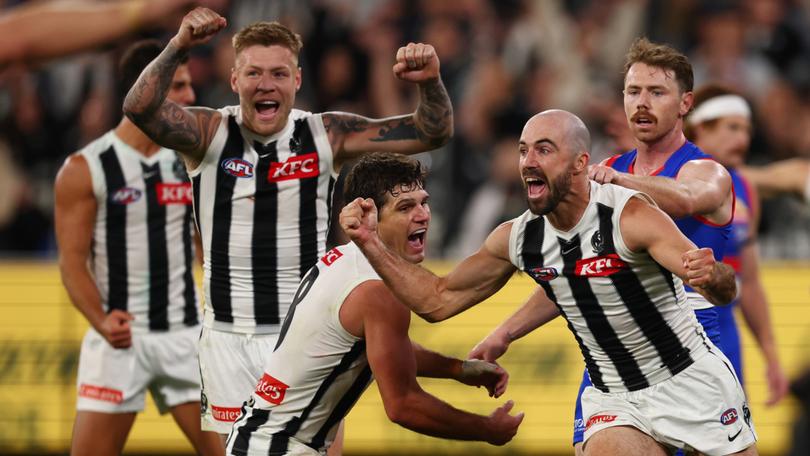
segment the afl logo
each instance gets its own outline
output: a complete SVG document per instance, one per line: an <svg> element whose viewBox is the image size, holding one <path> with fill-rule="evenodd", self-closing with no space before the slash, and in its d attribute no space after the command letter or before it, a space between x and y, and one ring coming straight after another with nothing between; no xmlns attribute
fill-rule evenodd
<svg viewBox="0 0 810 456"><path fill-rule="evenodd" d="M241 159L232 158L222 162L221 166L224 171L232 176L240 178L249 178L253 177L253 166L251 163Z"/></svg>
<svg viewBox="0 0 810 456"><path fill-rule="evenodd" d="M117 204L123 205L127 205L135 202L139 200L142 195L142 191L138 189L130 187L124 187L117 190L110 195L110 201Z"/></svg>

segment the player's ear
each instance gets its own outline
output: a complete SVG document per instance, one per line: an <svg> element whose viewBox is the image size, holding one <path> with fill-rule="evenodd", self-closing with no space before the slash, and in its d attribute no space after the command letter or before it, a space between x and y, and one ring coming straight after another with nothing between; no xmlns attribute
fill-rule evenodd
<svg viewBox="0 0 810 456"><path fill-rule="evenodd" d="M694 97L693 92L689 91L690 92L685 92L681 94L681 98L679 112L680 117L684 117L691 111L694 101Z"/></svg>
<svg viewBox="0 0 810 456"><path fill-rule="evenodd" d="M577 155L574 160L574 168L577 173L583 172L587 172L588 167L590 158L589 152L585 151L579 151Z"/></svg>

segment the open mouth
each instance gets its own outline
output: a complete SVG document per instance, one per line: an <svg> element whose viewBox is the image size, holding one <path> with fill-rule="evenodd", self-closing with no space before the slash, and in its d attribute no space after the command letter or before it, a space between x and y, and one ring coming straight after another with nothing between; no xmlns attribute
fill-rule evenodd
<svg viewBox="0 0 810 456"><path fill-rule="evenodd" d="M640 114L642 115L637 115L633 117L633 121L637 126L642 127L647 127L652 126L655 122L655 118L652 116L646 115Z"/></svg>
<svg viewBox="0 0 810 456"><path fill-rule="evenodd" d="M546 182L542 179L535 177L526 177L525 180L527 189L527 193L529 198L538 198L546 191L547 187Z"/></svg>
<svg viewBox="0 0 810 456"><path fill-rule="evenodd" d="M271 119L275 116L279 109L280 105L277 101L266 100L264 101L259 101L255 103L255 108L259 118L263 120L267 120Z"/></svg>
<svg viewBox="0 0 810 456"><path fill-rule="evenodd" d="M421 228L411 233L408 237L408 243L410 247L417 250L421 250L424 246L425 239L427 230L426 228Z"/></svg>

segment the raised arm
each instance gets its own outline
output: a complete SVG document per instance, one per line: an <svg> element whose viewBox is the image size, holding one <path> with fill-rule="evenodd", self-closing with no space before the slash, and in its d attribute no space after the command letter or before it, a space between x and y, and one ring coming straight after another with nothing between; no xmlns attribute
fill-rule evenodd
<svg viewBox="0 0 810 456"><path fill-rule="evenodd" d="M339 169L342 164L365 153L381 151L412 154L435 149L447 143L453 135L453 112L451 102L440 77L438 56L431 45L410 43L398 50L393 71L399 79L417 84L419 95L419 103L415 111L410 114L382 119L371 119L354 114L342 112L328 112L323 114L323 120L335 158L335 167Z"/></svg>
<svg viewBox="0 0 810 456"><path fill-rule="evenodd" d="M425 320L435 322L447 319L486 299L504 286L515 270L508 257L508 243L511 223L503 224L493 231L478 252L462 261L451 273L444 277L439 277L426 269L408 262L387 248L376 233L377 213L373 200L358 198L345 206L340 215L340 223L347 235L358 245L374 268L398 299Z"/></svg>
<svg viewBox="0 0 810 456"><path fill-rule="evenodd" d="M727 224L731 219L733 212L733 199L731 177L723 166L711 160L693 160L683 166L675 179L657 176L640 176L619 172L602 164L589 167L589 177L600 183L610 183L641 191L649 195L664 212L674 219L696 215L700 215L717 224Z"/></svg>
<svg viewBox="0 0 810 456"><path fill-rule="evenodd" d="M125 98L123 109L126 116L131 120L154 141L164 147L176 150L183 154L189 165L196 166L201 160L217 129L221 116L217 111L203 108L184 108L166 98L176 70L187 55L190 48L208 41L226 25L225 19L207 8L197 8L185 16L179 30L159 56L147 66Z"/></svg>
<svg viewBox="0 0 810 456"><path fill-rule="evenodd" d="M98 289L89 270L88 262L90 255L97 205L92 186L89 168L84 158L77 153L69 157L57 175L55 186L55 224L56 238L59 251L59 264L62 281L75 307L82 313L93 328L106 339L109 344L116 348L128 348L131 344L131 334L129 322L133 318L130 314L117 309L105 315Z"/></svg>
<svg viewBox="0 0 810 456"><path fill-rule="evenodd" d="M499 407L489 416L481 416L457 409L424 391L416 381L417 363L412 344L408 337L409 311L395 300L384 284L378 281L364 283L354 290L348 299L361 301L363 309L363 331L366 341L367 357L377 383L386 413L390 420L402 426L423 434L450 439L486 441L495 445L503 445L515 435L524 415L510 416L511 402Z"/></svg>
<svg viewBox="0 0 810 456"><path fill-rule="evenodd" d="M626 204L620 218L620 228L625 244L631 251L638 252L647 251L653 259L704 296L711 303L717 305L725 305L731 302L736 295L736 283L733 269L728 265L715 261L712 250L708 248L699 249L687 238L680 231L671 219L658 208L639 198L633 197Z"/></svg>
<svg viewBox="0 0 810 456"><path fill-rule="evenodd" d="M0 67L13 63L24 63L66 55L71 53L90 49L124 36L146 26L150 26L193 3L188 0L123 0L119 1L64 1L30 2L6 12L0 16Z"/></svg>
<svg viewBox="0 0 810 456"><path fill-rule="evenodd" d="M559 309L547 296L545 292L541 287L537 287L534 292L522 306L496 328L484 339L475 346L469 354L469 358L476 358L492 362L500 358L507 350L511 342L523 337L543 325L551 321L560 315Z"/></svg>

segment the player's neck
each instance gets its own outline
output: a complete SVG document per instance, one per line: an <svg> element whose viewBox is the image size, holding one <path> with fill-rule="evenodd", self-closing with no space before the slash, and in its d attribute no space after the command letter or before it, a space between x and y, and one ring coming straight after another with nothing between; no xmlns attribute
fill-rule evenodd
<svg viewBox="0 0 810 456"><path fill-rule="evenodd" d="M666 162L686 141L685 135L679 126L655 141L650 142L636 141L637 145L637 154L634 166L634 174L639 175L648 175L663 166Z"/></svg>
<svg viewBox="0 0 810 456"><path fill-rule="evenodd" d="M125 143L146 157L152 156L162 148L155 143L125 116L114 130L115 134Z"/></svg>
<svg viewBox="0 0 810 456"><path fill-rule="evenodd" d="M574 181L568 194L562 199L554 210L546 215L546 218L553 227L560 231L567 232L574 228L580 221L590 201L590 181L578 179L574 176Z"/></svg>

